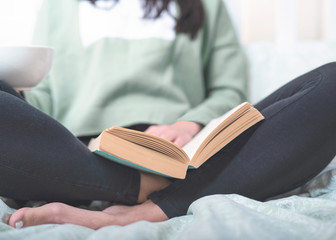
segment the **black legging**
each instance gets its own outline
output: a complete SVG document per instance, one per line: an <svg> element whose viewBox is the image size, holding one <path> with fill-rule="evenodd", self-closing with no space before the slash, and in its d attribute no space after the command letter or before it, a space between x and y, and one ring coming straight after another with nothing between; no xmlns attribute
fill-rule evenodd
<svg viewBox="0 0 336 240"><path fill-rule="evenodd" d="M261 200L289 191L303 184L315 176L328 165L336 153L336 63L331 63L306 74L287 84L256 105L265 117L265 120L248 130L212 157L197 170L189 170L185 180L176 180L166 189L153 193L148 197L163 210L168 217L183 215L194 200L207 195L237 193L254 199ZM30 106L23 100L0 90L0 195L16 199L57 201L80 200L105 200L122 202L128 204L135 203L139 189L139 172L104 159L89 152L85 146L62 126L51 118Z"/></svg>

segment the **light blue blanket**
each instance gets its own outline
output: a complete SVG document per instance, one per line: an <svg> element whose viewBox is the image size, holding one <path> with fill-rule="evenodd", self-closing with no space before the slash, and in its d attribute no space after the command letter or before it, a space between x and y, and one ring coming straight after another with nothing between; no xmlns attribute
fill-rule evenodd
<svg viewBox="0 0 336 240"><path fill-rule="evenodd" d="M26 240L33 239L49 240L56 239L88 239L92 240L101 239L191 239L217 239L268 240L272 239L299 240L336 240L336 176L332 176L328 186L312 190L307 194L311 197L294 196L266 202L259 202L237 195L216 195L205 197L194 202L190 207L187 216L173 218L168 221L159 223L139 222L124 227L114 226L105 227L97 231L74 225L45 225L16 230L3 223L7 215L14 211L0 201L0 218L4 220L0 224L0 240L14 239L22 239Z"/></svg>

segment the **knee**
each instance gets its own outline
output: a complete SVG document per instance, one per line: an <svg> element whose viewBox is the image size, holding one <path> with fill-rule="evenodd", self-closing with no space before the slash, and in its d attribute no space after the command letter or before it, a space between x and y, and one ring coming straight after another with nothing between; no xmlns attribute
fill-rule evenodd
<svg viewBox="0 0 336 240"><path fill-rule="evenodd" d="M335 92L336 90L336 62L332 62L327 64L326 64L317 69L322 75L324 83L325 83L327 88L330 90Z"/></svg>
<svg viewBox="0 0 336 240"><path fill-rule="evenodd" d="M10 107L15 107L15 110L17 107L19 105L17 104L22 102L23 98L15 96L13 95L15 94L11 94L6 91L0 89L0 107L1 111L5 111L5 109L9 110L12 108Z"/></svg>
<svg viewBox="0 0 336 240"><path fill-rule="evenodd" d="M9 85L4 81L0 79L0 90L3 90L9 87Z"/></svg>
<svg viewBox="0 0 336 240"><path fill-rule="evenodd" d="M335 70L336 68L336 62L331 62L329 63L328 63L324 65L326 68Z"/></svg>
<svg viewBox="0 0 336 240"><path fill-rule="evenodd" d="M5 82L1 80L0 81L0 94L4 95L4 93L7 93L12 95L16 97L22 99L20 100L24 100L24 99L18 92Z"/></svg>
<svg viewBox="0 0 336 240"><path fill-rule="evenodd" d="M333 78L336 79L336 62L333 62L326 64L318 68L317 70L329 78Z"/></svg>

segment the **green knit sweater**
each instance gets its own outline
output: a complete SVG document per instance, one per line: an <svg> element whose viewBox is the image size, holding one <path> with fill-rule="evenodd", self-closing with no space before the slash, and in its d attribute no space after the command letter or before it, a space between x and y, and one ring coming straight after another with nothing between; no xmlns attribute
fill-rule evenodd
<svg viewBox="0 0 336 240"><path fill-rule="evenodd" d="M94 135L105 129L115 125L124 126L141 123L158 124L169 124L179 120L192 121L204 124L224 113L241 102L245 100L246 84L246 71L245 60L237 40L227 12L221 0L203 0L207 19L205 25L198 35L196 39L192 40L185 34L177 34L172 41L158 38L134 39L129 39L114 37L108 37L100 39L87 47L82 46L79 24L79 2L75 0L46 0L43 5L38 20L35 33L35 43L51 46L55 49L55 58L49 76L33 89L24 93L28 102L60 122L77 136Z"/></svg>

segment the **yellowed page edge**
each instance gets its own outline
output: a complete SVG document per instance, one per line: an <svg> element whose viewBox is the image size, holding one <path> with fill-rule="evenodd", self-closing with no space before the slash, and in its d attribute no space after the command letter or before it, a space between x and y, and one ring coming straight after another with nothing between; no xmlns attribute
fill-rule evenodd
<svg viewBox="0 0 336 240"><path fill-rule="evenodd" d="M128 141L113 135L107 133L103 133L101 138L99 150L103 151L107 153L135 164L170 176L174 176L184 174L187 168L187 165L176 160L177 159L170 158L153 150L146 149Z"/></svg>

